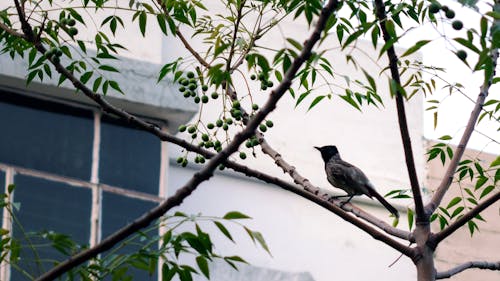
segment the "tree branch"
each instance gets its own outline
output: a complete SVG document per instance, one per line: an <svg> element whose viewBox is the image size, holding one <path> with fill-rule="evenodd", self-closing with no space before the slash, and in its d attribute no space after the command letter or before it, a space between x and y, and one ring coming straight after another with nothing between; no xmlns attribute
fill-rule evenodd
<svg viewBox="0 0 500 281"><path fill-rule="evenodd" d="M419 184L414 161L410 136L407 123L404 101L402 92L398 89L396 93L396 102L399 125L405 156L407 169L410 180L414 203L415 204L416 222L419 223L428 223L428 216L425 212ZM386 43L391 40L391 36L387 30L385 23L387 19L384 2L381 0L374 0L376 13L383 36ZM395 81L397 85L401 85L400 78L400 74L398 68L398 59L393 44L388 48L387 53L392 79Z"/></svg>
<svg viewBox="0 0 500 281"><path fill-rule="evenodd" d="M439 243L453 233L459 228L469 221L485 209L493 204L500 199L500 192L498 192L487 199L483 201L464 215L451 224L446 228L436 234L431 236L428 243L430 247L436 248Z"/></svg>
<svg viewBox="0 0 500 281"><path fill-rule="evenodd" d="M180 31L178 27L176 27L175 33L179 38L183 44L186 49L195 57L197 61L205 67L210 68L211 66L205 59L201 57L201 56L189 43L184 36ZM171 19L171 18L165 5L164 1L160 0L156 0L158 4L162 9L165 16Z"/></svg>
<svg viewBox="0 0 500 281"><path fill-rule="evenodd" d="M492 80L495 75L495 70L499 54L497 49L493 49L491 52L492 63L493 63L492 69L494 70L491 76L482 85L474 107L472 111L468 122L458 146L450 162L443 178L435 193L430 201L426 206L426 212L430 214L434 212L441 202L452 182L455 172L464 153L468 142L474 130L474 128L489 92L489 89L492 83ZM498 19L496 22L500 22Z"/></svg>
<svg viewBox="0 0 500 281"><path fill-rule="evenodd" d="M237 150L241 143L253 135L255 130L268 114L275 109L276 105L279 100L289 88L295 75L304 62L310 57L312 48L319 39L329 17L338 5L337 0L330 0L327 5L323 7L315 28L298 57L293 62L282 81L274 91L272 91L266 103L262 108L248 123L247 127L243 130L235 135L233 141L226 146L223 150L216 155L180 189L172 196L156 207L152 209L137 219L132 223L112 234L95 246L76 255L58 265L38 278L37 281L43 281L54 280L70 269L109 249L125 238L149 224L173 207L178 205L194 191L200 183L210 178L218 165L223 162L233 153ZM38 42L33 42L39 51L45 51L43 46ZM59 65L59 71L68 71ZM78 80L79 86L83 86ZM90 94L95 94L90 91Z"/></svg>
<svg viewBox="0 0 500 281"><path fill-rule="evenodd" d="M499 271L500 269L500 261L498 262L475 261L474 261L471 261L464 263L453 268L447 271L442 272L438 272L436 275L436 279L444 279L449 278L465 270L470 269L476 268L481 269L486 269Z"/></svg>

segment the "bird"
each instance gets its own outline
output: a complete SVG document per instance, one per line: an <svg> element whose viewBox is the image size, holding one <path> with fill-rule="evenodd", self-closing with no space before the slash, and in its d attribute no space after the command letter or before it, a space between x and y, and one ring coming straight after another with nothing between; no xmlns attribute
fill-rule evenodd
<svg viewBox="0 0 500 281"><path fill-rule="evenodd" d="M328 182L333 186L341 189L345 191L348 195L335 196L334 198L350 197L341 205L348 203L354 196L365 195L372 199L374 197L392 214L397 218L399 218L399 212L376 191L374 185L369 180L362 170L355 166L341 159L337 146L331 145L321 147L313 147L320 151L323 160L325 164L325 170Z"/></svg>

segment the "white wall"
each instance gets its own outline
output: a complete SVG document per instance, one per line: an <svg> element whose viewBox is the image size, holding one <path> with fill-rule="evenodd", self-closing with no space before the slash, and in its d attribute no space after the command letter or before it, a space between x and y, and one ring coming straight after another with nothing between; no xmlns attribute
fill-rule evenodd
<svg viewBox="0 0 500 281"><path fill-rule="evenodd" d="M207 230L212 230L211 235L217 252L227 255L240 255L252 265L292 272L308 272L318 281L342 280L347 281L372 280L375 275L377 280L414 280L416 276L414 266L410 260L404 257L391 267L387 267L400 256L396 251L381 243L324 209L293 194L270 185L238 177L217 174L214 178L204 183L177 209L188 213L221 216L229 211L238 210L252 217L254 219L241 221L254 230L261 231L269 246L272 257L251 242L247 235L238 227L230 228L237 244L230 243L213 227L205 226ZM172 188L169 193L175 192L176 188L183 185L191 176L194 171L190 168L171 167L169 184ZM387 213L384 209L362 206L368 211L387 221ZM404 218L401 224L405 225Z"/></svg>

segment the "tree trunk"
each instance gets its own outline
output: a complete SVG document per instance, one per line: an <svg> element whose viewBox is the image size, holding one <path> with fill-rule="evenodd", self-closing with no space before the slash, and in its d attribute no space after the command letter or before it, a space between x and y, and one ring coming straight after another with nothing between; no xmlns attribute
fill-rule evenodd
<svg viewBox="0 0 500 281"><path fill-rule="evenodd" d="M415 237L417 245L418 251L417 256L414 261L416 265L417 269L417 281L434 281L436 276L434 264L434 256L433 258L434 251L427 243L430 233L430 225L428 222L427 224L417 225L415 232Z"/></svg>

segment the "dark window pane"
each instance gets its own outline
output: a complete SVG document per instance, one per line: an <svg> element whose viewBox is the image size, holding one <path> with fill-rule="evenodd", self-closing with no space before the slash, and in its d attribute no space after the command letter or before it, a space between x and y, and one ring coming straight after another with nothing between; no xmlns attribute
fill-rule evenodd
<svg viewBox="0 0 500 281"><path fill-rule="evenodd" d="M0 172L0 194L5 194L5 172L1 171ZM3 204L0 208L0 228L3 222L3 208L4 210ZM5 199L2 195L1 199L4 203L6 198Z"/></svg>
<svg viewBox="0 0 500 281"><path fill-rule="evenodd" d="M100 155L99 174L100 182L129 189L157 195L159 186L160 154L160 141L154 136L147 132L123 126L111 121L103 122L101 128L101 140Z"/></svg>
<svg viewBox="0 0 500 281"><path fill-rule="evenodd" d="M21 240L21 259L18 266L25 270L30 274L36 277L53 266L53 261L63 261L67 256L50 247L49 241L35 234L44 231L51 231L71 236L72 240L81 245L88 245L90 233L90 222L92 197L90 189L74 187L64 184L27 176L19 175L14 178L16 186L14 194L14 201L20 203L20 210L14 213L22 227L17 224L13 224L13 233L15 238ZM11 281L30 280L13 267ZM35 264L36 256L30 245L36 249L36 253L43 262L39 265Z"/></svg>
<svg viewBox="0 0 500 281"><path fill-rule="evenodd" d="M147 211L157 205L157 203L127 197L111 193L104 192L102 202L102 237L103 239L117 230L130 223ZM142 232L150 238L144 239L136 238L129 242L123 247L118 250L112 250L103 254L103 256L115 254L130 254L138 252L142 247L147 251L154 251L158 249L157 240L158 230L155 228L149 231L145 228ZM127 275L134 276L133 280L139 280L144 281L157 280L157 272L151 275L146 271L137 269L131 266L127 271ZM108 275L104 280L111 280L111 275Z"/></svg>
<svg viewBox="0 0 500 281"><path fill-rule="evenodd" d="M21 166L86 180L90 180L93 136L93 122L91 113L65 105L61 105L11 94L0 92L0 128L2 128L2 136L0 140L0 162Z"/></svg>

